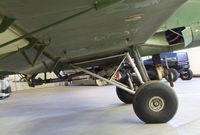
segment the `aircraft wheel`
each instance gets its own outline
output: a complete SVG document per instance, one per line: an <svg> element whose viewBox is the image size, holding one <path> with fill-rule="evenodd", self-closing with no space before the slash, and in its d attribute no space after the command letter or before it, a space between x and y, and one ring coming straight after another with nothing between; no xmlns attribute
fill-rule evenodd
<svg viewBox="0 0 200 135"><path fill-rule="evenodd" d="M132 104L134 96L134 95L131 94L125 91L120 88L117 87L116 90L117 95L120 100L126 104ZM125 79L121 80L120 82L126 85L128 84L127 80Z"/></svg>
<svg viewBox="0 0 200 135"><path fill-rule="evenodd" d="M191 69L188 69L187 73L184 73L180 75L180 78L183 80L191 80L193 76L193 73Z"/></svg>
<svg viewBox="0 0 200 135"><path fill-rule="evenodd" d="M150 80L158 80L158 77L155 70L148 70L147 72L149 76Z"/></svg>
<svg viewBox="0 0 200 135"><path fill-rule="evenodd" d="M176 95L173 90L172 88L167 85L160 82L155 81L151 81L144 84L137 90L135 96L134 94L133 107L136 114L140 119L146 123L163 123L167 122L171 119L172 119L176 112L178 107L178 101Z"/></svg>
<svg viewBox="0 0 200 135"><path fill-rule="evenodd" d="M116 92L119 99L126 104L132 104L134 96L134 95L131 94L125 91L120 88L116 88Z"/></svg>
<svg viewBox="0 0 200 135"><path fill-rule="evenodd" d="M179 75L179 74L176 69L172 68L170 68L169 71L170 75L171 73L172 78L172 82L174 82L178 79ZM170 79L169 81L169 76L167 76L169 75L165 76L165 78L169 83Z"/></svg>

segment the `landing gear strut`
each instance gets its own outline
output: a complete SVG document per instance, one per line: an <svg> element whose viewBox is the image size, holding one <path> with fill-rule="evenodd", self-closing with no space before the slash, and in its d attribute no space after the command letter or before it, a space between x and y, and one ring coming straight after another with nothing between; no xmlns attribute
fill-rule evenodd
<svg viewBox="0 0 200 135"><path fill-rule="evenodd" d="M136 91L133 101L133 108L137 116L143 121L147 123L164 123L169 121L175 114L177 110L178 106L178 101L176 95L173 90L172 88L167 85L157 81L149 81L149 78L145 68L144 67L139 51L135 47L132 51L133 54L133 58L136 59L136 66L140 68L138 68L140 73L143 74L142 76L145 83L140 86Z"/></svg>
<svg viewBox="0 0 200 135"><path fill-rule="evenodd" d="M133 103L133 108L136 114L140 119L146 123L163 123L167 122L171 119L172 119L176 112L178 107L178 103L176 95L173 90L172 88L165 84L157 81L150 81L146 70L141 59L140 52L136 49L138 48L134 48L123 56L126 56L123 60L127 59L131 69L123 80L124 81L119 81L113 80L113 78L108 79L101 76L83 68L73 65L72 66L72 67L77 69L99 79L106 81L108 83L115 85L117 88L117 94L120 100L124 102L125 103ZM113 76L115 75L120 68L123 62L122 62L114 73ZM134 60L130 57L133 56ZM137 86L137 88L135 87L133 86ZM135 83L138 82L140 83Z"/></svg>

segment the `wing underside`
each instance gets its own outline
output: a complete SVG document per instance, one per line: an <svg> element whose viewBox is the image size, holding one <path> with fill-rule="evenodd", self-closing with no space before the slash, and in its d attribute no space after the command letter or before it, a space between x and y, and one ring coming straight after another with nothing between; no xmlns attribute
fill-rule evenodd
<svg viewBox="0 0 200 135"><path fill-rule="evenodd" d="M117 0L96 10L94 6L95 0L59 0L59 2L54 0L51 1L47 0L42 1L38 0L30 1L32 0L1 0L0 11L1 16L6 16L15 19L15 21L11 28L20 33L18 36L24 35L28 35L23 42L15 42L12 45L13 52L4 54L0 52L2 56L0 60L0 69L6 71L18 72L26 74L33 74L39 72L45 72L48 66L49 70L54 69L58 62L65 62L67 63L87 60L96 57L100 57L117 54L118 53L127 50L130 46L143 44L166 20L170 16L172 15L179 6L185 2L185 0L126 0ZM47 28L40 31L39 29L59 21L70 16L74 17L60 23ZM90 8L92 8L89 12L76 16L74 15L85 11ZM0 44L1 49L7 49L12 46L9 44L3 47ZM2 44L11 40L7 39L1 41ZM39 31L33 34L27 34L37 30ZM26 43L28 42L32 45Z"/></svg>

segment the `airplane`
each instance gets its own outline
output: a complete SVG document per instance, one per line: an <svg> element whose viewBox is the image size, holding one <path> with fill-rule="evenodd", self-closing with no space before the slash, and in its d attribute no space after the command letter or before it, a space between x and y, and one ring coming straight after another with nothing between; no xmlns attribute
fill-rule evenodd
<svg viewBox="0 0 200 135"><path fill-rule="evenodd" d="M0 75L23 74L31 87L45 83L65 81L69 81L74 77L83 74L88 74L94 77L105 81L110 84L115 85L117 94L120 100L127 104L132 103L134 111L140 120L146 123L163 123L167 122L173 118L178 108L178 100L174 91L170 86L159 81L151 81L142 62L141 56L151 55L169 51L198 46L199 36L199 29L198 22L200 19L198 16L199 10L197 6L200 2L197 0L137 0L64 0L57 1L41 0L28 1L22 0L1 0L0 9L0 16L1 20L0 29ZM124 73L123 79L118 81L114 79L118 70ZM46 72L54 72L58 77L54 79L47 79ZM63 75L59 72L70 69L74 69L76 73ZM37 78L38 73L44 73L44 79ZM193 13L193 17L189 16Z"/></svg>

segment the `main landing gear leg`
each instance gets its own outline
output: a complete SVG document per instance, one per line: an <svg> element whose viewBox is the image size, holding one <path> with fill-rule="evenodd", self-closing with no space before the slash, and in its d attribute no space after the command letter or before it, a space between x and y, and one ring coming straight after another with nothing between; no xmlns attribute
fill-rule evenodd
<svg viewBox="0 0 200 135"><path fill-rule="evenodd" d="M124 78L126 83L121 82L114 80L112 76L110 79L103 77L88 70L77 66L75 65L71 65L72 67L92 76L105 81L110 84L115 85L120 91L125 92L123 93L117 93L120 100L124 102L124 103L128 103L132 102L133 103L133 107L136 114L140 119L146 123L164 123L169 121L175 114L177 110L178 104L177 98L172 88L167 85L157 81L150 81L146 70L141 59L140 52L136 49L138 48L133 48L133 49L123 55L125 58L114 73L113 76L118 72L124 60L127 59L130 66L132 70L129 69L125 69L129 75L128 75ZM114 57L108 57L106 58L99 59L102 60L108 59ZM137 88L133 87L136 83L139 88ZM133 61L132 57L133 57L135 61ZM125 93L125 97L123 94Z"/></svg>
<svg viewBox="0 0 200 135"><path fill-rule="evenodd" d="M157 81L149 81L149 79L145 69L138 50L136 49L138 48L131 49L131 53L134 59L140 73L145 83L140 86L136 91L133 102L133 107L136 114L140 119L146 123L163 123L167 122L171 119L172 119L176 112L178 107L178 101L176 95L173 90L172 88L165 84Z"/></svg>

